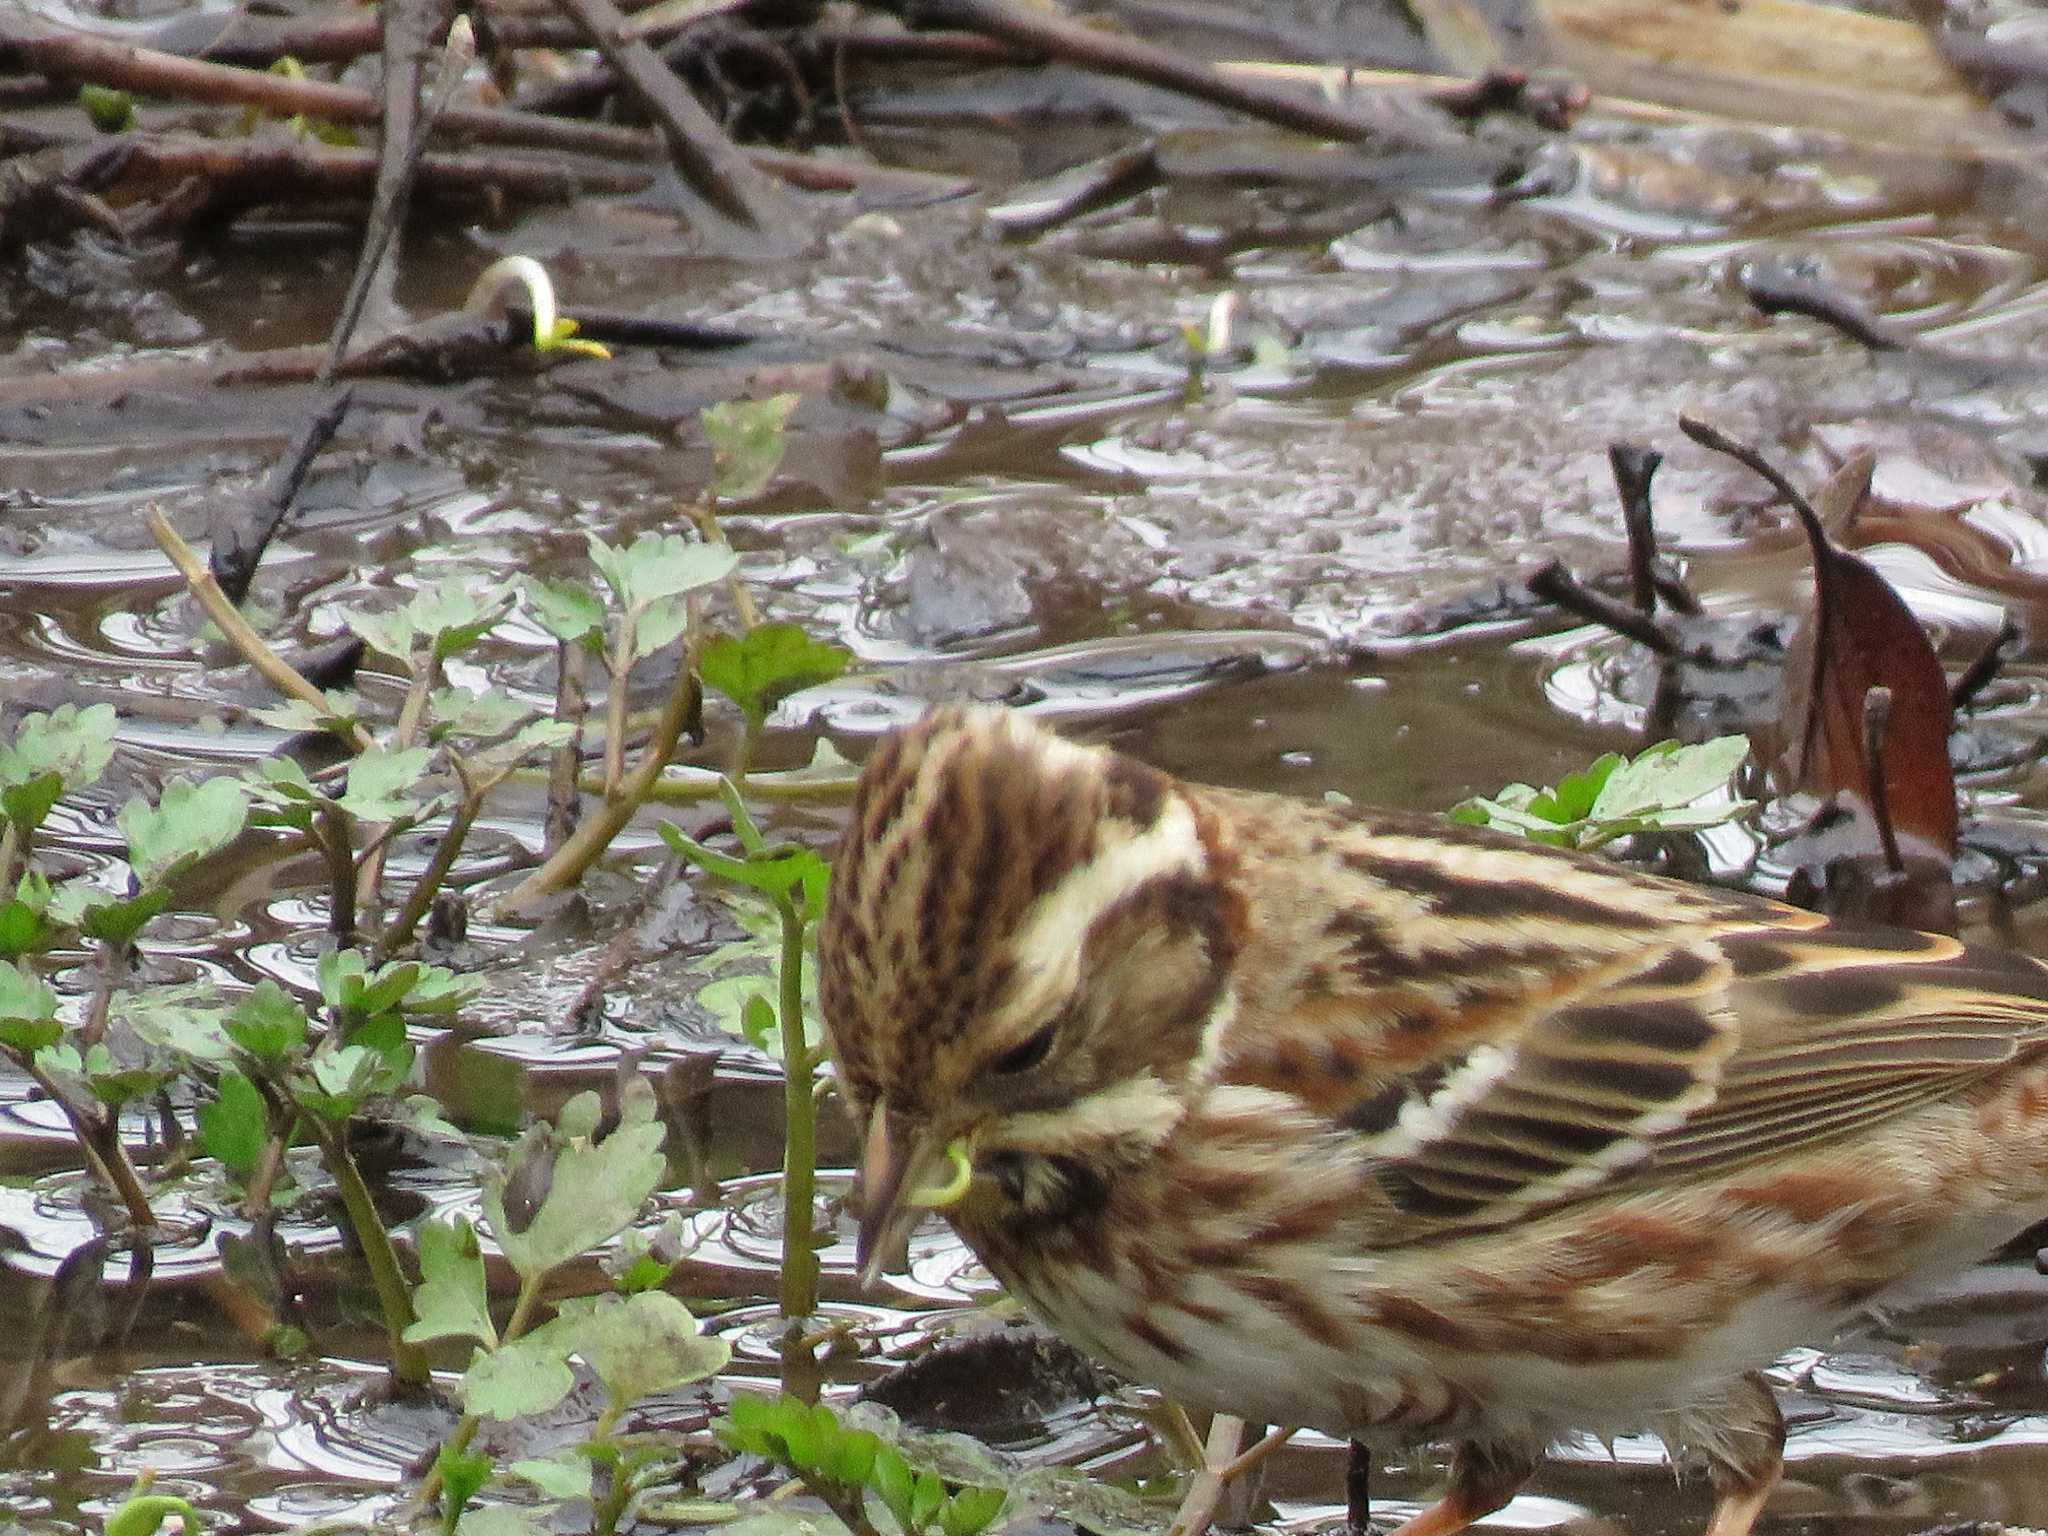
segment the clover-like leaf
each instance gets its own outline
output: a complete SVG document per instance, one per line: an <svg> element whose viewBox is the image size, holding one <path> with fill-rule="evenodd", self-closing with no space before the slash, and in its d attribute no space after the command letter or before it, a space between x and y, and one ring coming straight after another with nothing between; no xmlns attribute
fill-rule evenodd
<svg viewBox="0 0 2048 1536"><path fill-rule="evenodd" d="M349 765L346 792L336 800L337 805L351 816L368 822L408 821L422 813L423 807L410 793L420 787L433 751L424 747L396 750L373 747L359 754Z"/></svg>
<svg viewBox="0 0 2048 1536"><path fill-rule="evenodd" d="M1612 771L1586 814L1596 820L1657 813L1683 807L1726 788L1731 778L1749 754L1749 742L1743 736L1726 736L1688 747L1667 741L1647 749L1629 763Z"/></svg>
<svg viewBox="0 0 2048 1536"><path fill-rule="evenodd" d="M785 453L787 423L803 398L797 393L781 393L760 401L732 400L703 409L699 418L712 449L714 467L712 489L722 499L747 499L757 494L769 484Z"/></svg>
<svg viewBox="0 0 2048 1536"><path fill-rule="evenodd" d="M503 1195L507 1180L519 1176L518 1164L485 1186L485 1209L494 1237L522 1278L533 1279L611 1238L631 1222L666 1171L661 1148L665 1133L656 1114L652 1087L635 1077L622 1090L620 1123L602 1142L592 1139L600 1104L595 1093L580 1094L563 1108L561 1128L522 1147L524 1157L553 1157L546 1197L522 1230L515 1230L505 1211Z"/></svg>
<svg viewBox="0 0 2048 1536"><path fill-rule="evenodd" d="M589 589L529 576L523 584L529 608L536 622L559 640L582 644L595 653L602 653L605 607L600 598ZM609 554L611 546L603 546Z"/></svg>
<svg viewBox="0 0 2048 1536"><path fill-rule="evenodd" d="M162 885L191 863L224 847L241 832L248 814L248 790L240 779L226 775L217 775L199 782L174 781L166 785L156 806L139 797L130 800L117 815L117 824L128 844L129 859L139 885L145 888Z"/></svg>
<svg viewBox="0 0 2048 1536"><path fill-rule="evenodd" d="M594 1369L614 1406L621 1409L648 1395L711 1376L726 1365L732 1351L726 1339L702 1337L697 1320L680 1300L662 1291L644 1291L628 1296L609 1294L562 1300L557 1312L568 1328L573 1350Z"/></svg>
<svg viewBox="0 0 2048 1536"><path fill-rule="evenodd" d="M507 1505L494 1504L466 1509L461 1515L455 1527L455 1536L551 1536L550 1526L541 1518L540 1512Z"/></svg>
<svg viewBox="0 0 2048 1536"><path fill-rule="evenodd" d="M0 1043L30 1056L54 1044L63 1034L57 1018L57 999L53 990L39 978L14 963L0 963Z"/></svg>
<svg viewBox="0 0 2048 1536"><path fill-rule="evenodd" d="M210 983L190 986L155 985L116 992L110 1002L110 1016L121 1021L145 1042L188 1060L207 1063L224 1063L234 1055L234 1046L224 1027L224 1011Z"/></svg>
<svg viewBox="0 0 2048 1536"><path fill-rule="evenodd" d="M479 1416L507 1420L546 1412L561 1401L574 1386L565 1333L551 1322L498 1349L478 1352L463 1375L459 1390L466 1411Z"/></svg>
<svg viewBox="0 0 2048 1536"><path fill-rule="evenodd" d="M276 1064L305 1045L310 1025L303 1006L273 980L265 979L228 1015L223 1028L235 1045L252 1057L267 1064Z"/></svg>
<svg viewBox="0 0 2048 1536"><path fill-rule="evenodd" d="M636 611L643 610L650 604L700 590L724 579L737 567L738 556L728 545L646 532L624 549L608 546L593 536L589 539L590 557L623 607Z"/></svg>
<svg viewBox="0 0 2048 1536"><path fill-rule="evenodd" d="M756 625L738 637L717 635L703 646L698 667L704 683L731 698L756 726L779 701L798 690L839 677L852 657L844 647L812 638L800 625L780 622Z"/></svg>
<svg viewBox="0 0 2048 1536"><path fill-rule="evenodd" d="M117 717L111 705L101 704L82 708L68 704L48 713L33 713L23 716L12 741L0 746L0 813L25 831L34 831L58 798L95 782L111 760Z"/></svg>
<svg viewBox="0 0 2048 1536"><path fill-rule="evenodd" d="M257 719L278 729L294 733L327 733L346 737L361 724L362 702L353 692L342 690L329 690L324 693L324 706L317 706L295 696L278 704L253 708L250 713Z"/></svg>
<svg viewBox="0 0 2048 1536"><path fill-rule="evenodd" d="M476 1236L468 1221L459 1217L451 1221L430 1220L418 1228L418 1256L422 1282L412 1295L416 1320L404 1330L404 1340L416 1343L446 1337L468 1337L495 1348L499 1337L490 1315L484 1263Z"/></svg>
<svg viewBox="0 0 2048 1536"><path fill-rule="evenodd" d="M565 1500L591 1497L593 1485L593 1463L586 1457L572 1453L564 1453L550 1458L531 1458L514 1461L507 1469L510 1474L529 1483L551 1498Z"/></svg>

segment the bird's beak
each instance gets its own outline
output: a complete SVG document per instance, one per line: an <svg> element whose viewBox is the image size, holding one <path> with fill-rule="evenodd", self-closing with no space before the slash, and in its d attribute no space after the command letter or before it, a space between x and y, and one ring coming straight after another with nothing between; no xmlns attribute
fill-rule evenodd
<svg viewBox="0 0 2048 1536"><path fill-rule="evenodd" d="M879 1103L871 1116L860 1171L863 1202L856 1253L862 1287L872 1287L884 1269L897 1259L929 1200L912 1199L913 1195L925 1192L944 1171L946 1150L899 1111Z"/></svg>

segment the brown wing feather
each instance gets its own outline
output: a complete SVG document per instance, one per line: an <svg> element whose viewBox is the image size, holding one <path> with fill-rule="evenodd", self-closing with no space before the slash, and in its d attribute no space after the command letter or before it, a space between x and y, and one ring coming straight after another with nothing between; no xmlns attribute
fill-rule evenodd
<svg viewBox="0 0 2048 1536"><path fill-rule="evenodd" d="M1624 1190L1654 1177L1710 1175L1798 1145L1835 1138L1957 1092L2048 1042L2048 968L2026 957L1973 948L1944 937L1814 923L1811 914L1765 910L1747 924L1653 951L1625 977L1611 975L1462 1058L1451 1072L1418 1073L1378 1091L1370 1121L1355 1112L1339 1120L1364 1133L1377 1183L1418 1241L1507 1222L1539 1209Z"/></svg>

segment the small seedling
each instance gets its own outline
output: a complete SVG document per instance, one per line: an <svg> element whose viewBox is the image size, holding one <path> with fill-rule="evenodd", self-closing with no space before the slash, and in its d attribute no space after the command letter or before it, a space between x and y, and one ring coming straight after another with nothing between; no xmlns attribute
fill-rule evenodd
<svg viewBox="0 0 2048 1536"><path fill-rule="evenodd" d="M1730 736L1689 747L1668 740L1648 748L1631 761L1611 752L1547 790L1515 782L1492 798L1472 798L1451 809L1452 821L1518 833L1540 842L1584 850L1596 849L1619 838L1642 832L1692 832L1738 820L1754 806L1750 800L1729 799L1700 804L1723 792L1749 752L1746 738Z"/></svg>

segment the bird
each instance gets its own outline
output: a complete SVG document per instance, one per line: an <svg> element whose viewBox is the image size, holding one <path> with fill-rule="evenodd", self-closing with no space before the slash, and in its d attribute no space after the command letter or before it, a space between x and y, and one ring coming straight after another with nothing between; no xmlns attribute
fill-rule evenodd
<svg viewBox="0 0 2048 1536"><path fill-rule="evenodd" d="M1969 1266L2048 1213L2048 965L1946 936L1857 924L1419 813L1346 806L1183 781L1112 748L1076 743L1010 709L948 704L879 741L859 774L818 939L819 1008L861 1148L858 1260L868 1282L934 1207L1021 1305L1069 1343L1186 1407L1326 1431L1377 1452L1449 1445L1449 1486L1396 1536L1451 1536L1506 1505L1560 1439L1654 1431L1681 1465L1704 1464L1713 1496L1708 1536L1748 1536L1783 1468L1784 1421L1762 1369L1888 1294Z"/></svg>

